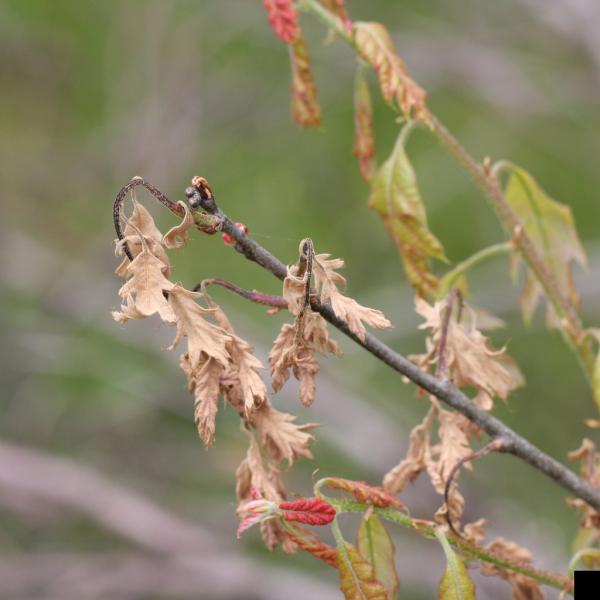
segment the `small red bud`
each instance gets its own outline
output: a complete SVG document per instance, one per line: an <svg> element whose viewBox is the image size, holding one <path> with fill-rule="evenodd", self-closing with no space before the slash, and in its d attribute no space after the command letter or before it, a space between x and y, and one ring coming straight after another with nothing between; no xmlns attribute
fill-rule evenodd
<svg viewBox="0 0 600 600"><path fill-rule="evenodd" d="M237 243L236 242L234 238L228 234L223 232L222 237L223 241L226 245L233 246ZM248 229L243 223L235 223L235 226L239 229L245 234L247 234L249 230Z"/></svg>

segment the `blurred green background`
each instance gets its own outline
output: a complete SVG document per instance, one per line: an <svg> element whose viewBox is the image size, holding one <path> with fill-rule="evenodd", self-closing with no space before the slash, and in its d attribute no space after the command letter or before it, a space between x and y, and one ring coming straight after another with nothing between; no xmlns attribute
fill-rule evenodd
<svg viewBox="0 0 600 600"><path fill-rule="evenodd" d="M337 598L335 573L308 556L289 557L262 549L257 530L236 541L234 470L245 453L245 439L230 408L219 413L216 447L205 452L194 428L192 403L174 354L164 353L173 332L153 320L118 326L109 315L119 304L110 207L117 189L135 175L143 175L176 201L195 174L207 176L223 209L284 262L294 262L299 239L311 235L318 250L347 260L348 292L364 304L381 308L397 326L380 337L404 354L422 351L424 341L398 258L376 215L366 208L367 191L351 153L354 55L343 43L324 44L326 32L314 19L304 18L324 117L320 131L302 131L289 120L289 72L287 51L270 30L259 0L3 0L0 7L0 168L2 192L1 248L0 597L13 599ZM476 157L509 158L529 170L553 197L571 205L590 261L589 270L577 273L586 324L599 323L600 208L597 193L600 183L600 7L595 0L428 1L347 0L352 18L385 22L416 80L429 91L430 106ZM408 433L426 409L413 388L343 338L344 358L324 361L314 407L300 407L293 384L273 398L276 406L299 415L300 421L321 421L314 462L303 461L286 476L290 491L309 494L312 470L377 483L406 451ZM508 326L492 335L498 346L506 343L527 377L527 386L494 410L499 417L559 459L580 444L583 419L597 413L574 360L556 334L545 330L541 313L529 328L522 325L505 259L498 258L478 268L470 277L474 302L502 316ZM565 571L578 518L564 503L564 491L509 457L489 457L462 478L468 518L489 517L491 534L513 539L533 550L539 566ZM421 130L413 135L409 145L433 229L453 262L504 238L485 200L434 139ZM195 235L186 249L173 255L174 277L189 287L204 277L222 276L244 286L278 294L278 282L213 237ZM444 565L441 548L404 530L395 533L403 598L432 598ZM253 342L262 360L286 315L271 316L220 289L214 292L240 334ZM387 156L397 132L393 113L377 98L375 104L378 159ZM415 516L430 517L440 500L422 480L404 496ZM511 593L504 583L476 576L480 599L503 599ZM141 192L137 193L165 230L175 220ZM343 522L350 539L355 521Z"/></svg>

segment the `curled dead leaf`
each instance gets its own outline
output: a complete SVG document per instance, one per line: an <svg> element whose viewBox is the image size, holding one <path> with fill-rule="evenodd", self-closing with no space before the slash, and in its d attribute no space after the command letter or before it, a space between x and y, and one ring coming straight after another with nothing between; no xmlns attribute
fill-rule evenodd
<svg viewBox="0 0 600 600"><path fill-rule="evenodd" d="M183 202L177 203L184 208L184 216L180 224L173 227L162 237L162 244L166 247L172 249L176 249L180 248L188 242L188 230L194 226L194 221L193 216L187 204Z"/></svg>
<svg viewBox="0 0 600 600"><path fill-rule="evenodd" d="M252 414L252 423L260 437L261 444L268 452L273 460L287 460L290 465L300 457L313 458L310 449L310 445L314 438L309 432L319 426L315 423L298 425L293 422L297 417L287 413L280 412L268 404L265 404Z"/></svg>

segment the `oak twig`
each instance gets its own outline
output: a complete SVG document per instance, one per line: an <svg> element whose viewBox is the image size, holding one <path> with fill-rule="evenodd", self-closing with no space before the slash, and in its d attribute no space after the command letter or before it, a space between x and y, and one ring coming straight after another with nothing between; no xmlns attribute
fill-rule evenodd
<svg viewBox="0 0 600 600"><path fill-rule="evenodd" d="M204 291L205 287L209 285L218 285L227 289L250 301L255 303L280 309L288 309L288 304L285 298L281 296L265 294L256 290L247 290L239 287L230 281L220 278L210 278L203 280L194 286L193 291Z"/></svg>
<svg viewBox="0 0 600 600"><path fill-rule="evenodd" d="M495 438L485 446L478 450L473 452L460 460L452 467L445 483L444 492L444 502L447 508L446 513L446 519L449 526L452 531L458 538L462 536L455 528L453 524L449 508L449 495L453 481L459 469L467 463L481 458L492 452L507 452L510 447L503 438Z"/></svg>
<svg viewBox="0 0 600 600"><path fill-rule="evenodd" d="M113 220L116 233L119 240L124 240L121 225L121 213L126 194L138 186L142 186L148 190L153 196L173 213L182 218L185 213L184 208L178 204L174 203L159 190L140 176L135 176L124 186L118 192L113 205ZM129 249L127 243L124 243L123 250L131 262L134 258Z"/></svg>

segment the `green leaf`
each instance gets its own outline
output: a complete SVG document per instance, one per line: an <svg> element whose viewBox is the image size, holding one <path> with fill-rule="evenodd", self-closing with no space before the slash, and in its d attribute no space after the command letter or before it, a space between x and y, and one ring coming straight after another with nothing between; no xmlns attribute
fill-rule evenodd
<svg viewBox="0 0 600 600"><path fill-rule="evenodd" d="M435 291L438 283L436 277L429 270L429 257L445 260L443 246L428 228L425 209L418 187L415 172L403 147L411 124L407 124L400 132L391 155L379 169L373 180L369 204L381 217L389 234L399 250L407 277L420 295L424 296Z"/></svg>
<svg viewBox="0 0 600 600"><path fill-rule="evenodd" d="M338 546L337 558L337 562L340 578L340 587L346 600L389 600L384 586L375 577L373 565L363 558L356 547L345 541L343 546Z"/></svg>
<svg viewBox="0 0 600 600"><path fill-rule="evenodd" d="M439 600L476 600L475 590L475 586L469 575L466 567L462 559L453 552L444 534L440 531L436 531L436 535L441 544L447 559L447 565L441 580L439 588Z"/></svg>
<svg viewBox="0 0 600 600"><path fill-rule="evenodd" d="M569 568L568 569L570 577L572 578L576 567L581 561L587 569L596 569L600 568L600 549L596 548L583 548L576 553L572 558L569 564Z"/></svg>
<svg viewBox="0 0 600 600"><path fill-rule="evenodd" d="M592 370L591 377L591 382L594 400L600 411L600 328L590 328L586 330L586 334L591 337L595 338L599 348L596 351L596 356Z"/></svg>
<svg viewBox="0 0 600 600"><path fill-rule="evenodd" d="M505 189L506 199L516 214L521 224L539 252L549 270L555 278L562 293L577 309L579 305L579 297L573 282L571 263L576 262L582 265L586 265L586 257L577 234L570 207L555 201L547 195L534 178L526 171L514 165L508 164L511 173ZM520 302L524 320L530 321L544 293L542 288L532 272L528 271ZM548 324L557 324L557 319L552 307L548 304L547 318Z"/></svg>
<svg viewBox="0 0 600 600"><path fill-rule="evenodd" d="M359 527L357 544L360 554L373 565L375 578L382 583L386 591L388 600L392 600L397 597L400 585L395 565L395 548L389 534L376 514L365 515Z"/></svg>

